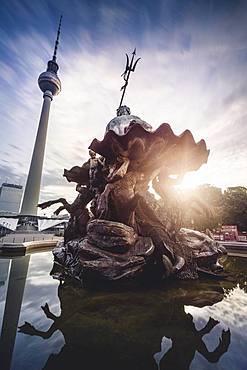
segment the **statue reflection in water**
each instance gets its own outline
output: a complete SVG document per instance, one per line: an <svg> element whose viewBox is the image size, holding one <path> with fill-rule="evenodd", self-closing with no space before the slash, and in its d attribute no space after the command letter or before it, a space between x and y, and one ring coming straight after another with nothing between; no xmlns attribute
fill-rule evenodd
<svg viewBox="0 0 247 370"><path fill-rule="evenodd" d="M221 357L228 349L230 342L230 330L223 330L217 347L211 352L208 350L203 340L203 336L210 333L215 326L219 324L219 321L214 320L211 316L204 328L197 330L193 321L193 316L189 313L185 314L183 305L178 316L176 312L176 323L182 329L178 330L172 325L166 327L166 333L161 342L161 351L153 356L160 370L166 369L189 370L191 364L197 350L206 360L207 360L211 363L217 363ZM172 341L171 346L168 342Z"/></svg>
<svg viewBox="0 0 247 370"><path fill-rule="evenodd" d="M190 289L181 291L176 289L160 292L154 291L116 294L112 293L92 293L79 289L73 289L65 283L59 283L58 294L61 304L61 315L57 316L52 313L47 302L42 308L47 318L53 321L48 330L44 331L38 329L28 322L18 328L21 333L49 339L56 330L60 330L64 336L65 344L58 354L51 354L43 369L76 369L87 368L91 370L103 368L118 370L154 369L165 369L188 370L197 350L210 363L216 363L228 349L230 342L230 330L222 331L217 347L210 353L203 341L203 336L210 333L219 322L210 317L204 328L197 330L191 314L185 312L184 305L192 305L200 307L213 304L223 299L223 289L216 283L206 290ZM170 342L171 346L167 349L166 342ZM161 351L157 352L161 344Z"/></svg>

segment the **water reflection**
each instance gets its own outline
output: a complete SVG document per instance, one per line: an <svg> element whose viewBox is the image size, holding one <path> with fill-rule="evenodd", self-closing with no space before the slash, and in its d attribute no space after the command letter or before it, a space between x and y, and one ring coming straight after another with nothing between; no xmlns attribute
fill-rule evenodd
<svg viewBox="0 0 247 370"><path fill-rule="evenodd" d="M2 370L9 369L11 364L12 354L14 347L16 334L16 330L20 314L23 296L27 274L30 256L28 254L27 256L16 258L11 261L11 265L9 275L8 287L5 306L2 325L0 341L0 348L1 368ZM9 264L9 260L6 260L6 265Z"/></svg>
<svg viewBox="0 0 247 370"><path fill-rule="evenodd" d="M46 317L52 322L48 329L44 331L39 329L29 322L25 322L19 329L22 333L47 339L51 337L55 331L60 330L64 337L66 343L58 354L53 354L49 357L44 369L59 369L78 368L82 365L91 369L107 368L112 369L156 369L155 360L160 369L188 370L197 350L202 355L210 362L216 363L228 349L230 342L230 330L222 331L219 344L214 351L208 351L202 337L210 332L220 322L210 318L202 330L197 330L193 321L193 316L184 312L184 304L193 303L200 306L213 304L223 299L224 293L220 285L216 283L203 292L198 292L192 289L184 296L185 291L181 289L175 292L171 290L158 295L158 292L144 292L109 294L81 292L75 289L71 291L71 286L60 283L58 287L58 295L61 305L61 315L57 316L52 313L47 302L41 307ZM160 340L164 335L172 340L172 347L166 352L164 346L161 345L161 352L152 356L160 346Z"/></svg>
<svg viewBox="0 0 247 370"><path fill-rule="evenodd" d="M245 317L247 296L241 287L245 287L245 281L238 270L238 260L233 260L232 270L238 277L240 287L236 288L236 280L230 277L227 281L220 282L216 281L172 282L158 289L115 292L89 291L73 287L66 283L60 283L49 275L52 265L52 254L43 253L32 256L28 267L29 260L19 260L22 273L18 275L12 268L15 264L10 260L8 270L6 265L2 280L5 284L0 287L0 299L2 287L8 287L4 317L5 327L1 335L7 345L2 339L2 353L6 359L4 367L1 360L1 369L21 370L58 369L83 369L97 370L102 368L124 370L174 369L178 370L209 369L246 369L245 352L238 342L246 343L246 332L239 329L235 322L231 325L223 319L232 311L232 318L238 315L239 322ZM14 342L14 347L12 366L10 364ZM17 325L20 329L15 340ZM238 306L233 304L237 298ZM6 346L9 350L4 354ZM240 264L242 270L243 260Z"/></svg>
<svg viewBox="0 0 247 370"><path fill-rule="evenodd" d="M53 334L56 330L61 330L61 323L63 319L63 314L64 310L62 308L62 301L60 300L61 312L61 315L57 316L51 312L48 303L45 303L45 305L41 307L46 317L47 318L52 320L53 322L49 328L48 330L44 331L38 330L32 325L28 322L26 320L24 325L19 326L19 332L30 335L33 335L38 336L44 339L49 339ZM59 295L60 289L63 284L61 281L58 288L58 298L60 299L60 293Z"/></svg>
<svg viewBox="0 0 247 370"><path fill-rule="evenodd" d="M189 370L191 364L197 350L208 362L217 363L221 357L228 349L231 336L229 328L227 331L223 330L217 347L212 351L209 352L203 340L203 336L210 333L215 326L220 322L210 317L206 325L202 329L197 330L193 321L193 317L190 313L186 314L184 311L184 307L180 306L180 313L176 312L176 326L171 325L166 328L166 336L162 339L160 352L155 354L154 357L159 369L164 369ZM167 343L166 339L170 339L172 343ZM175 327L179 325L180 331Z"/></svg>
<svg viewBox="0 0 247 370"><path fill-rule="evenodd" d="M42 367L37 365L43 361L32 361L33 360L40 357L38 353L32 353L33 340L31 345L20 337L17 332L18 322L23 322L23 318L30 317L34 320L39 318L38 310L40 306L39 302L43 295L44 297L51 298L53 302L56 301L53 288L54 283L57 287L57 283L48 275L53 263L49 264L51 256L47 258L50 253L40 253L33 255L28 255L21 257L11 258L0 258L0 278L1 282L0 289L0 322L1 326L0 347L0 366L1 370L18 369L38 369ZM48 288L49 293L47 295L44 287ZM31 367L28 363L31 359Z"/></svg>

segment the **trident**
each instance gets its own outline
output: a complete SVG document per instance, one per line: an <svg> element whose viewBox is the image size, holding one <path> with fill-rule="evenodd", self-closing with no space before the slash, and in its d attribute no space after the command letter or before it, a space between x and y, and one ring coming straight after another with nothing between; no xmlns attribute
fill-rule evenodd
<svg viewBox="0 0 247 370"><path fill-rule="evenodd" d="M126 56L127 60L126 62L126 66L125 70L121 76L124 79L125 83L121 88L120 91L124 90L123 91L122 96L120 101L119 108L121 107L125 93L126 89L128 85L128 81L130 76L130 73L135 71L136 66L138 62L141 58L139 58L134 62L134 56L135 58L136 52L136 48L135 48L132 54L132 58L130 64L129 61L129 57L127 53ZM134 63L134 65L132 64Z"/></svg>

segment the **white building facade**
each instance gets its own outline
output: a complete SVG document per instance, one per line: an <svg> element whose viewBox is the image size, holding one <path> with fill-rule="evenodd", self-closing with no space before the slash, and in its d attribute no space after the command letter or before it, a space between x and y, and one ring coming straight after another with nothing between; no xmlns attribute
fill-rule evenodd
<svg viewBox="0 0 247 370"><path fill-rule="evenodd" d="M0 213L1 211L8 212L19 213L22 196L23 191L23 187L20 185L13 184L7 183L3 183L1 187L0 188Z"/></svg>

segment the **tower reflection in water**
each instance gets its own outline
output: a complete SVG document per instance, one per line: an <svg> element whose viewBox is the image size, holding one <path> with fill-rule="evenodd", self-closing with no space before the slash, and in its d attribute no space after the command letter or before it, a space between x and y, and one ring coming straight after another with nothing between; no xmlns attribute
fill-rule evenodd
<svg viewBox="0 0 247 370"><path fill-rule="evenodd" d="M1 370L10 369L11 365L12 355L14 348L17 328L20 314L28 268L30 258L30 255L10 259L0 259L1 265L1 285L5 285L7 289L5 292L6 296L5 301L4 312L2 320L2 325L0 341L0 348Z"/></svg>
<svg viewBox="0 0 247 370"><path fill-rule="evenodd" d="M43 369L79 369L83 368L98 369L102 368L113 369L158 369L170 369L183 370L188 369L197 351L211 363L216 363L228 349L230 342L230 330L222 330L219 343L214 350L209 352L203 340L203 336L210 333L219 322L210 317L206 325L200 330L196 329L192 315L185 312L184 306L190 304L201 307L222 301L224 294L223 290L218 283L214 282L206 291L190 288L185 290L173 289L164 291L152 290L144 292L122 292L118 293L88 292L82 289L73 288L65 283L60 283L58 287L58 295L61 307L61 315L55 315L46 302L41 308L48 321L47 325L52 320L47 330L41 330L30 322L26 322L19 327L20 332L29 335L49 339L58 330L62 332L65 342L63 347L58 354L51 353ZM161 352L157 352L161 348Z"/></svg>

